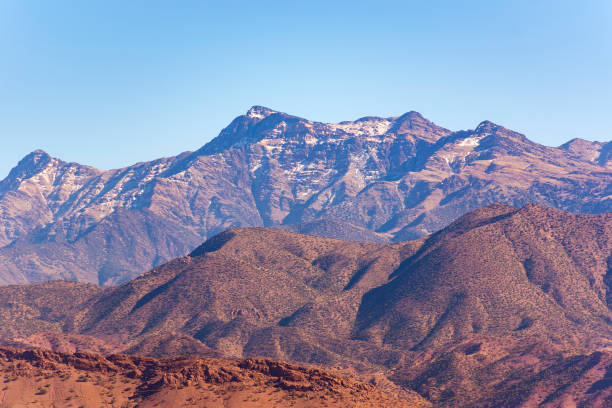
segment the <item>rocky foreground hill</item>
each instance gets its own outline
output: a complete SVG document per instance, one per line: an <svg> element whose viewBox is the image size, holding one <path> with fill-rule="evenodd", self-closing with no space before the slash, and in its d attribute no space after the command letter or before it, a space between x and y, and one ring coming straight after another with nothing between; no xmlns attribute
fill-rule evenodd
<svg viewBox="0 0 612 408"><path fill-rule="evenodd" d="M0 393L0 407L34 406L39 407L212 407L226 408L287 407L398 407L409 408L430 407L429 403L415 394L403 401L382 392L373 385L363 383L337 372L261 359L233 360L198 358L157 359L118 355L105 356L85 353L68 354L45 351L23 350L0 348L0 375L4 379Z"/></svg>
<svg viewBox="0 0 612 408"><path fill-rule="evenodd" d="M399 241L421 237L439 229L470 210L498 201L518 207L532 201L572 212L597 213L612 211L612 144L575 139L559 147L546 147L533 142L522 135L485 120L473 130L453 132L438 126L414 112L391 118L368 117L338 124L319 123L256 106L232 122L214 139L199 150L107 172L53 158L40 150L25 156L0 184L0 284L33 282L59 278L108 285L124 282L157 265L186 254L209 237L233 227L278 226L288 230L354 240Z"/></svg>
<svg viewBox="0 0 612 408"><path fill-rule="evenodd" d="M612 231L612 214L574 214L534 204L518 208L497 203L468 213L435 234L413 241L396 243L350 242L266 228L232 229L212 237L194 251L114 288L75 282L52 282L0 288L0 337L5 346L51 348L68 352L89 351L157 356L186 355L244 358L254 356L332 366L348 370L394 395L414 391L439 407L608 406L612 403Z"/></svg>

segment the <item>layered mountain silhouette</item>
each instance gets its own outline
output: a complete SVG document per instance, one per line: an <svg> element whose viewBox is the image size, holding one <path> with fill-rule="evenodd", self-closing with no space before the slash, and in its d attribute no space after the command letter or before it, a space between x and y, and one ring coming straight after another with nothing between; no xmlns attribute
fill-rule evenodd
<svg viewBox="0 0 612 408"><path fill-rule="evenodd" d="M60 278L108 285L123 282L159 264L188 253L203 240L232 227L277 226L294 231L354 240L399 241L421 237L440 229L468 211L497 201L519 207L532 201L572 212L595 213L612 211L612 144L575 139L557 148L538 145L522 135L485 120L473 130L453 132L436 125L414 112L391 118L368 117L336 124L314 122L255 105L199 150L115 170L103 171L74 163L66 163L39 150L27 155L0 184L0 283L26 283Z"/></svg>
<svg viewBox="0 0 612 408"><path fill-rule="evenodd" d="M610 377L612 334L612 214L574 214L532 203L520 208L495 203L466 214L437 233L412 241L400 243L351 242L267 228L230 229L209 239L189 255L171 261L115 288L75 282L52 282L0 288L0 337L6 346L53 348L62 351L126 352L154 356L190 355L244 358L254 356L334 366L353 371L363 378L398 396L401 390L414 390L437 406L566 406L571 403L580 406L603 406L612 401Z"/></svg>

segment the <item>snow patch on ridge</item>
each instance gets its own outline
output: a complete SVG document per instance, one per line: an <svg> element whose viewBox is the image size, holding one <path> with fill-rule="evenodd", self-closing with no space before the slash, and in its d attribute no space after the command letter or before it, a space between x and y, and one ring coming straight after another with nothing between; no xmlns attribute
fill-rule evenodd
<svg viewBox="0 0 612 408"><path fill-rule="evenodd" d="M265 115L259 113L253 112L249 112L248 111L247 116L251 118L256 118L261 119L265 118Z"/></svg>
<svg viewBox="0 0 612 408"><path fill-rule="evenodd" d="M342 131L360 136L376 136L385 134L391 127L393 123L391 120L385 119L370 119L372 120L350 122L346 122L335 124L328 124L327 126L333 131Z"/></svg>
<svg viewBox="0 0 612 408"><path fill-rule="evenodd" d="M484 136L471 136L473 137L468 137L462 140L457 143L457 146L463 146L474 147L479 145Z"/></svg>
<svg viewBox="0 0 612 408"><path fill-rule="evenodd" d="M247 111L246 116L250 118L259 119L263 119L268 116L276 112L268 108L261 106L253 106Z"/></svg>

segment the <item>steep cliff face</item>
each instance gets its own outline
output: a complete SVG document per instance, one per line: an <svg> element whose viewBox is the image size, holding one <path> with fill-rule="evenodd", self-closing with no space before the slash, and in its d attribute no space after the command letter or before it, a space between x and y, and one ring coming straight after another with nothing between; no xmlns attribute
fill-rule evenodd
<svg viewBox="0 0 612 408"><path fill-rule="evenodd" d="M392 118L367 117L337 124L315 122L257 106L234 120L218 137L196 151L116 170L102 171L72 163L65 163L37 150L22 160L0 186L0 283L10 283L62 278L109 284L122 282L158 264L188 252L202 240L231 227L287 225L292 230L350 239L403 240L420 237L439 229L469 210L498 201L519 207L531 201L574 212L602 212L612 210L612 170L610 166L610 144L575 140L557 148L538 145L520 134L486 121L469 131L452 132L435 125L414 111Z"/></svg>

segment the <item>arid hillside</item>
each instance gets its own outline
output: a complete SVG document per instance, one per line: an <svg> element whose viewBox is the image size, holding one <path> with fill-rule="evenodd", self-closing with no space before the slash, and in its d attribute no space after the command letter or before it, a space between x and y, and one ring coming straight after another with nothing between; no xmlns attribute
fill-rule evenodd
<svg viewBox="0 0 612 408"><path fill-rule="evenodd" d="M493 205L468 214L428 239L415 256L408 259L394 272L394 278L384 285L369 292L363 299L356 322L356 336L379 344L391 344L402 349L420 350L457 342L476 334L520 337L537 335L556 343L572 343L577 345L610 347L612 309L612 214L575 215L537 205L527 205L520 210L502 205Z"/></svg>
<svg viewBox="0 0 612 408"><path fill-rule="evenodd" d="M514 406L556 406L608 398L607 364L612 364L608 352L612 344L612 214L574 214L534 204L519 208L496 203L469 213L434 235L403 243L350 242L265 228L232 229L212 237L190 254L165 264L119 286L103 288L77 282L55 282L0 288L0 336L5 345L75 351L119 352L152 356L191 355L243 358L258 356L345 368L399 396L403 390L414 390L438 406L500 406L511 397Z"/></svg>
<svg viewBox="0 0 612 408"><path fill-rule="evenodd" d="M599 213L612 211L612 144L575 139L559 147L546 147L530 141L525 136L485 120L474 129L454 132L440 127L414 112L391 118L370 117L335 124L315 122L256 105L230 123L217 137L196 151L113 170L104 171L54 158L39 150L25 156L0 184L0 284L25 283L56 279L76 280L104 285L120 284L158 265L191 252L200 242L232 227L279 226L290 230L348 240L401 241L423 237L444 227L458 217L481 206L499 202L518 207L533 202L573 212Z"/></svg>

